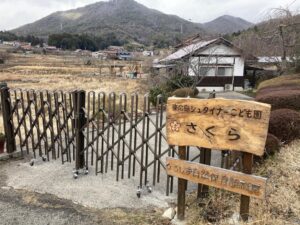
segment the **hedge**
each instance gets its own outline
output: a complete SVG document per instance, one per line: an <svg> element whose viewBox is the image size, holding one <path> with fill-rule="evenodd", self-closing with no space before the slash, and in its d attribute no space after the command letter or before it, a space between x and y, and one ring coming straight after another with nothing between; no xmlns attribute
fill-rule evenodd
<svg viewBox="0 0 300 225"><path fill-rule="evenodd" d="M277 109L279 110L272 111L271 114L269 126L269 133L270 133L276 136L280 141L285 143L289 143L294 140L300 138L300 113L296 111L289 109Z"/></svg>
<svg viewBox="0 0 300 225"><path fill-rule="evenodd" d="M256 100L257 101L270 104L272 105L272 110L280 109L284 108L296 110L300 110L300 90L296 90L288 89L290 90L284 89L280 90L276 90L272 89L274 90L270 92L261 92L257 95Z"/></svg>
<svg viewBox="0 0 300 225"><path fill-rule="evenodd" d="M175 90L172 94L172 96L179 97L192 97L192 98L197 96L199 93L198 89L197 88L193 89L189 88L182 88Z"/></svg>

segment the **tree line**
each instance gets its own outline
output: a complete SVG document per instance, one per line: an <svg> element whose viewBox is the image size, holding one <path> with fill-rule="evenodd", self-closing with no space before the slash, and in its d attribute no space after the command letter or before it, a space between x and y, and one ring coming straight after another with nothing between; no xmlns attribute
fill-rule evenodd
<svg viewBox="0 0 300 225"><path fill-rule="evenodd" d="M58 47L59 48L67 50L74 50L78 49L87 50L93 51L102 50L112 45L117 46L122 46L127 43L126 41L118 39L116 35L114 33L110 33L102 36L93 36L86 34L79 35L77 34L63 33L61 34L53 34L49 36L48 43L49 45Z"/></svg>
<svg viewBox="0 0 300 225"><path fill-rule="evenodd" d="M64 33L60 34L53 34L49 35L48 40L48 45L55 46L62 49L67 50L74 50L78 49L94 51L106 49L107 47L112 45L117 46L122 46L128 43L126 40L122 40L117 37L114 33L110 33L100 36L94 36L86 34L77 34ZM0 41L19 41L31 43L32 47L38 45L42 46L45 41L41 38L31 35L23 36L19 36L13 33L5 31L0 31Z"/></svg>
<svg viewBox="0 0 300 225"><path fill-rule="evenodd" d="M41 46L43 45L44 41L42 38L39 38L32 35L23 36L19 36L10 32L4 31L0 31L0 40L3 41L18 41L31 43L32 46L40 45Z"/></svg>

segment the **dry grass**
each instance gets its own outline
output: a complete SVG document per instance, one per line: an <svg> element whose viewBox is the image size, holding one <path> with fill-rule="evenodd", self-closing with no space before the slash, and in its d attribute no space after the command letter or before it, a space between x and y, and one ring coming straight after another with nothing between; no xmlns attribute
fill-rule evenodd
<svg viewBox="0 0 300 225"><path fill-rule="evenodd" d="M272 158L268 159L264 164L256 168L255 174L268 178L267 197L265 201L255 199L251 199L250 213L252 217L248 223L242 223L240 224L271 225L285 225L300 224L300 141L297 141L281 149L281 152ZM188 224L193 225L199 225L216 224L225 225L232 224L230 217L232 217L233 213L239 211L239 196L231 193L211 188L210 192L210 197L202 202L202 207L198 207L199 201L196 200L195 193L188 197L188 202L189 208L187 212ZM207 222L208 218L212 222Z"/></svg>
<svg viewBox="0 0 300 225"><path fill-rule="evenodd" d="M109 68L102 68L100 73L99 65L105 64L110 65L118 64L127 65L123 71L124 74L128 73L134 62L108 61L93 61L93 65L89 66L85 65L86 58L73 56L37 55L12 54L8 62L4 65L0 65L0 82L6 82L11 89L15 88L39 90L56 90L71 91L75 89L82 89L88 91L103 92L107 93L114 92L118 95L122 93L130 94L135 92L142 96L148 92L147 79L131 79L124 77L111 76ZM0 120L0 132L3 132L3 122L1 117ZM114 73L120 74L120 70L116 67ZM141 96L139 99L141 106L143 98Z"/></svg>
<svg viewBox="0 0 300 225"><path fill-rule="evenodd" d="M108 68L102 68L100 76L99 61L90 66L84 65L85 57L42 55L31 55L25 56L22 54L14 54L4 68L0 69L0 82L7 82L9 87L13 88L34 89L61 90L66 90L83 89L87 91L95 91L114 92L119 93L124 92L128 93L137 92L142 95L146 93L148 90L145 80L141 79L135 80L122 77L108 76L110 72ZM128 61L128 66L124 68L123 74L128 73L132 63ZM113 63L108 61L102 63L111 65L116 64L125 64L127 63L117 61ZM118 68L115 68L115 71L118 75L120 72Z"/></svg>

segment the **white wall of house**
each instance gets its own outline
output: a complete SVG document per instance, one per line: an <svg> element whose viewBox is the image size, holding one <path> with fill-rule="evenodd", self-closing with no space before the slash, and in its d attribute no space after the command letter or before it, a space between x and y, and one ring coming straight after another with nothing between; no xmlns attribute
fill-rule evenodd
<svg viewBox="0 0 300 225"><path fill-rule="evenodd" d="M194 76L198 73L197 71L203 72L207 71L206 75L209 76L244 76L244 67L245 61L243 57L238 56L240 53L234 49L224 45L220 43L220 45L211 46L211 47L197 54L202 55L206 55L208 56L195 57L191 57L190 62L189 75ZM215 67L219 67L226 68L224 74L222 71L221 75L218 73L218 69ZM201 67L205 68L201 70Z"/></svg>
<svg viewBox="0 0 300 225"><path fill-rule="evenodd" d="M207 48L201 52L201 54L214 55L212 54L217 55L234 55L241 54L238 51L233 48L227 46L223 44L218 44L220 45L215 45L211 46L208 48Z"/></svg>

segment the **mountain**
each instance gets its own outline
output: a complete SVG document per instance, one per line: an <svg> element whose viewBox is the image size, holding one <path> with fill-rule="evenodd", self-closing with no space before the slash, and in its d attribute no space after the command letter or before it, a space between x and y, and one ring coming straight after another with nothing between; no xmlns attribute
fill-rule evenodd
<svg viewBox="0 0 300 225"><path fill-rule="evenodd" d="M18 35L26 35L30 34L38 36L47 36L54 33L61 33L65 32L70 33L85 33L100 36L110 33L114 33L118 38L135 41L144 44L150 44L152 40L161 41L174 40L180 38L185 35L189 35L197 33L206 33L200 25L190 22L174 15L167 15L153 9L150 9L140 4L133 0L111 0L107 2L99 2L80 8L72 10L54 13L42 19L30 24L23 26L12 31L13 32Z"/></svg>
<svg viewBox="0 0 300 225"><path fill-rule="evenodd" d="M33 35L41 37L48 37L48 35L58 33L88 34L94 36L104 36L109 37L114 36L120 40L149 45L153 44L158 45L167 46L176 44L183 38L196 34L201 34L201 36L206 36L212 33L229 33L246 28L253 24L241 19L229 16L223 16L211 22L203 24L190 22L174 15L168 15L146 7L133 0L112 0L104 2L99 2L76 9L57 12L52 14L33 23L26 25L11 31L20 36Z"/></svg>
<svg viewBox="0 0 300 225"><path fill-rule="evenodd" d="M245 20L238 17L234 17L229 15L224 15L220 17L219 17L214 20L213 21L202 24L204 29L205 29L209 32L219 34L226 34L244 30L253 26L255 25Z"/></svg>

